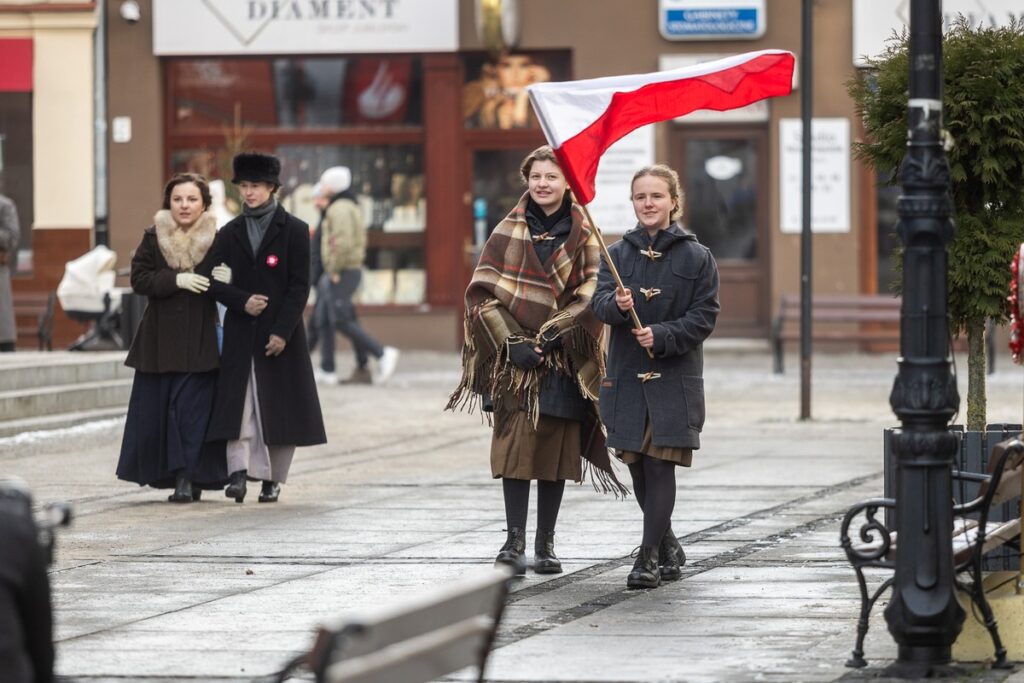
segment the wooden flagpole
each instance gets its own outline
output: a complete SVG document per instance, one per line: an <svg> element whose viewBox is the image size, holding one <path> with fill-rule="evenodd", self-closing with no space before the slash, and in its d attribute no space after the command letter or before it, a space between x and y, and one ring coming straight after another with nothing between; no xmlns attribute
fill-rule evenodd
<svg viewBox="0 0 1024 683"><path fill-rule="evenodd" d="M624 293L626 289L619 273L612 259L604 240L603 235L593 219L586 205L580 204L586 219L597 236L600 248L610 271L616 283L618 290ZM634 300L634 306L629 311L635 329L643 329L644 325L641 322L636 312ZM645 349L649 357L654 358L653 350L649 348Z"/></svg>

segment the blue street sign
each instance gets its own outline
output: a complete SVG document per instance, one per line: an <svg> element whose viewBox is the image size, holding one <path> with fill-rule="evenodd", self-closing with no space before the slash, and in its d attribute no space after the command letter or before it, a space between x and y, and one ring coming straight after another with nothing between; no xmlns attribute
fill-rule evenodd
<svg viewBox="0 0 1024 683"><path fill-rule="evenodd" d="M729 38L734 39L757 39L765 33L765 9L763 0L668 0L661 0L659 4L660 29L663 37L672 40L700 40Z"/></svg>

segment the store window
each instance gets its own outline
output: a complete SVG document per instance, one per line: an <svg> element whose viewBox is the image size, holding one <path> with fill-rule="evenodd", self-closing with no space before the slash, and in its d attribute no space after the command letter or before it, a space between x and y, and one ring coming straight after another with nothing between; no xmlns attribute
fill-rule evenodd
<svg viewBox="0 0 1024 683"><path fill-rule="evenodd" d="M568 80L570 70L570 54L565 51L537 51L537 52L505 54L495 57L483 53L466 55L464 59L463 111L464 121L467 128L501 129L538 128L538 123L528 99L526 88L530 84L551 81Z"/></svg>
<svg viewBox="0 0 1024 683"><path fill-rule="evenodd" d="M0 39L0 138L0 192L13 201L18 212L20 236L16 260L12 261L15 273L28 274L32 269L32 226L34 222L32 92L33 41L29 39Z"/></svg>
<svg viewBox="0 0 1024 683"><path fill-rule="evenodd" d="M752 261L758 257L758 160L757 141L751 138L710 138L689 140L686 147L685 192L687 198L684 213L684 222L711 251L719 261L733 260Z"/></svg>
<svg viewBox="0 0 1024 683"><path fill-rule="evenodd" d="M408 57L347 57L343 58L301 58L180 60L171 63L169 76L173 89L173 126L180 131L225 126L253 126L309 129L364 126L419 125L422 121L421 72L419 61Z"/></svg>
<svg viewBox="0 0 1024 683"><path fill-rule="evenodd" d="M225 181L228 210L236 214L242 206L231 182L231 158L240 150L256 149L276 154L282 161L280 198L285 208L315 228L320 214L313 205L312 190L324 169L342 164L352 171L352 191L362 212L368 244L363 283L356 299L366 305L418 305L426 302L425 239L427 213L424 175L421 67L414 57L352 57L180 60L168 62L169 99L174 103L168 127L170 171L191 171Z"/></svg>

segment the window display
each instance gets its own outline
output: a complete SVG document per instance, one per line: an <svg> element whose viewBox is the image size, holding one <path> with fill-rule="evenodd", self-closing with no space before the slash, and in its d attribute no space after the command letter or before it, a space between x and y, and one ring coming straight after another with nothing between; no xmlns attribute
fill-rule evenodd
<svg viewBox="0 0 1024 683"><path fill-rule="evenodd" d="M523 128L538 128L539 124L530 105L526 88L529 84L567 79L569 71L569 54L564 52L535 52L531 53L506 53L496 57L485 55L470 55L465 58L466 81L463 86L463 116L467 128L496 128L504 130Z"/></svg>
<svg viewBox="0 0 1024 683"><path fill-rule="evenodd" d="M173 92L173 127L179 130L216 129L226 125L236 125L297 129L315 129L366 126L418 125L422 122L420 61L410 57L374 57L190 59L169 62L169 78Z"/></svg>
<svg viewBox="0 0 1024 683"><path fill-rule="evenodd" d="M292 214L309 223L312 231L319 219L319 212L313 205L312 188L324 170L333 166L346 166L352 171L352 190L361 209L368 234L366 269L380 273L367 273L362 288L368 292L359 299L367 304L419 304L424 302L425 284L423 246L426 212L422 149L420 145L280 145L272 150L282 161L281 179L283 184L278 196ZM230 153L225 150L183 149L172 152L172 172L199 172L209 178L230 180ZM229 185L227 203L229 210L237 213L240 207L235 188Z"/></svg>

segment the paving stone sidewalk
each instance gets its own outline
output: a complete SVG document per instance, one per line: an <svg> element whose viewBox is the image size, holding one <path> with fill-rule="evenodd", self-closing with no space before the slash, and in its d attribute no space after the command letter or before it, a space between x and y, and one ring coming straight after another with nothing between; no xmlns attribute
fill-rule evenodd
<svg viewBox="0 0 1024 683"><path fill-rule="evenodd" d="M501 486L488 475L489 430L479 416L441 412L459 374L456 354L405 353L393 382L385 387L328 387L321 392L330 443L299 451L278 505L258 505L253 492L242 506L209 492L199 504L172 507L161 492L135 487L113 478L123 421L112 420L36 438L0 439L0 471L25 477L40 501L69 500L77 510L74 526L60 535L53 574L59 674L74 681L262 681L310 643L313 626L367 608L417 595L489 565L505 537ZM682 580L651 591L627 591L624 584L642 529L636 502L598 494L587 484L567 487L555 544L567 572L551 578L530 574L516 583L488 669L488 681L517 681L788 681L876 680L896 650L878 610L866 646L872 670L855 673L843 667L854 638L857 586L838 545L839 520L848 505L882 491L882 430L894 422L887 400L897 366L890 356L851 355L815 357L814 421L798 422L799 380L794 357L785 376L771 375L769 355L711 347L706 358L707 423L693 469L679 470L675 526L689 557ZM990 422L1020 422L1022 371L1001 359L999 373L989 378ZM962 680L1002 681L1012 674L966 668ZM473 680L469 669L448 680Z"/></svg>

